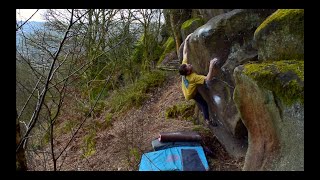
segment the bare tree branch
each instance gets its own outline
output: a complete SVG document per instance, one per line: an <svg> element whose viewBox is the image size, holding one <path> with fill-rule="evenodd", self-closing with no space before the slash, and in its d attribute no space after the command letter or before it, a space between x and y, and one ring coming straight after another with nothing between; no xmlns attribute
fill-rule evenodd
<svg viewBox="0 0 320 180"><path fill-rule="evenodd" d="M50 79L51 79L52 73L54 66L55 63L57 59L63 45L66 39L68 33L73 23L72 24L73 16L73 11L72 11L70 23L65 33L64 37L61 42L57 53L56 54L51 65L51 67L48 75L47 78L45 86L43 90L43 94L40 96L39 103L36 108L32 118L30 122L31 122L30 126L26 133L25 133L24 137L27 137L33 128L37 120L43 103L45 98L45 95L47 91ZM17 152L25 140L25 138L22 138L17 148L16 147L16 152Z"/></svg>
<svg viewBox="0 0 320 180"><path fill-rule="evenodd" d="M88 65L92 65L93 63L93 61L88 61L87 63L82 66L77 70L75 71L64 79L58 82L52 86L49 87L49 89L56 85L61 83L65 81L65 80L79 71L85 66ZM109 49L104 52L102 52L98 55L91 60L94 60L101 56L105 54L109 51L115 48L121 44L122 44L123 41L127 39L127 37L123 39L119 42L113 47ZM86 67L88 68L91 66Z"/></svg>
<svg viewBox="0 0 320 180"><path fill-rule="evenodd" d="M37 9L36 12L31 15L23 24L16 28L16 32L17 31L25 24L37 13L39 9Z"/></svg>
<svg viewBox="0 0 320 180"><path fill-rule="evenodd" d="M33 95L38 86L39 83L42 77L40 77L33 90L27 100L19 114L18 118L17 119L18 122L23 112L29 101Z"/></svg>

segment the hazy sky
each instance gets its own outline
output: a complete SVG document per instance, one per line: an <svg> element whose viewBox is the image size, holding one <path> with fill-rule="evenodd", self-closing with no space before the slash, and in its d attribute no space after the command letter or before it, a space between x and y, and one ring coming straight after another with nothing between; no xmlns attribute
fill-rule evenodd
<svg viewBox="0 0 320 180"><path fill-rule="evenodd" d="M16 18L18 21L22 20L26 20L30 17L31 17L33 13L35 13L37 9L16 9ZM39 9L39 11L29 20L32 21L43 21L41 22L45 21L42 17L41 15L45 12L46 9Z"/></svg>

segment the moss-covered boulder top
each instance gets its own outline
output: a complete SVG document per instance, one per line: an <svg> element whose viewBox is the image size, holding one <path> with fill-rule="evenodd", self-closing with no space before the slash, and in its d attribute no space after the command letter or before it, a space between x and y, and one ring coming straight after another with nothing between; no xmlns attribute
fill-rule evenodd
<svg viewBox="0 0 320 180"><path fill-rule="evenodd" d="M181 31L182 39L184 40L188 34L189 34L195 31L196 29L204 24L204 20L202 18L198 17L194 18L188 20L183 23L181 27Z"/></svg>
<svg viewBox="0 0 320 180"><path fill-rule="evenodd" d="M304 61L294 60L281 60L283 61L266 62L262 63L246 64L244 67L243 73L255 80L256 80L259 85L274 92L277 98L278 98L286 105L291 105L296 102L304 103Z"/></svg>
<svg viewBox="0 0 320 180"><path fill-rule="evenodd" d="M279 9L267 18L256 30L254 34L255 45L258 50L258 56L259 60L272 60L295 59L304 60L304 9Z"/></svg>

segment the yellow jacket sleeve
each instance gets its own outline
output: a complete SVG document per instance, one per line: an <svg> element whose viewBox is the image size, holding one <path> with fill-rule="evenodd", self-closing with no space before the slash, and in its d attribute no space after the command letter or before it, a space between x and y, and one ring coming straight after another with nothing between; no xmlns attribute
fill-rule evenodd
<svg viewBox="0 0 320 180"><path fill-rule="evenodd" d="M204 84L204 83L206 76L202 75L199 75L195 73L193 73L191 77L190 81L195 84Z"/></svg>

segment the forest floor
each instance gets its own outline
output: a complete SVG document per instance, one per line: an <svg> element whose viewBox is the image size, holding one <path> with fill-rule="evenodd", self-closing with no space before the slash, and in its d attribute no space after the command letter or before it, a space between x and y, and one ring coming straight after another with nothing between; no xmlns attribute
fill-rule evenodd
<svg viewBox="0 0 320 180"><path fill-rule="evenodd" d="M90 129L84 128L78 132L73 142L67 149L67 158L61 157L56 164L60 165L63 164L59 170L66 171L138 171L140 159L142 153L152 151L151 141L158 138L160 132L187 131L191 131L197 128L207 129L204 124L196 125L193 122L182 119L165 119L165 109L186 100L181 93L180 78L177 74L168 77L164 85L155 89L152 93L151 98L146 101L141 107L132 109L115 117L112 118L112 125L99 131L95 132L95 136L91 139L94 145L94 154L87 156L83 156L83 137L89 133ZM211 154L206 154L210 171L241 171L245 159L235 159L229 156L214 134L210 133L200 133L203 145L213 153ZM70 135L62 135L57 140L57 150L60 150L67 143L66 139L70 139ZM103 121L103 116L92 118L91 121ZM47 166L52 167L50 164Z"/></svg>

